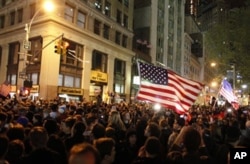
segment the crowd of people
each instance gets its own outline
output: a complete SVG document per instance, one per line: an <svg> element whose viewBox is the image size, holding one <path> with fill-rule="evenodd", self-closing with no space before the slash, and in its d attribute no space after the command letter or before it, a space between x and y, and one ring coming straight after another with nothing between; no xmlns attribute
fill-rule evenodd
<svg viewBox="0 0 250 164"><path fill-rule="evenodd" d="M203 106L196 105L192 106L188 114L181 115L176 113L172 110L163 108L156 110L148 103L128 103L124 102L109 104L103 102L98 104L91 102L68 102L55 99L51 101L41 100L34 101L28 100L24 101L20 101L15 98L0 99L0 164L25 164L29 163L68 164L145 164L153 163L186 164L212 163L225 164L229 162L230 148L235 147L250 147L250 113L247 107L229 111L224 107L218 107L213 105Z"/></svg>

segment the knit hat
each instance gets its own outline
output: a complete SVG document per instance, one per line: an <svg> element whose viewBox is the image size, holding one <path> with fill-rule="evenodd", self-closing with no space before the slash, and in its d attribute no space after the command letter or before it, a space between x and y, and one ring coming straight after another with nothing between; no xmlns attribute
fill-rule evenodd
<svg viewBox="0 0 250 164"><path fill-rule="evenodd" d="M24 127L27 126L28 122L29 122L28 118L24 116L20 116L17 120L17 124L18 123L24 126Z"/></svg>

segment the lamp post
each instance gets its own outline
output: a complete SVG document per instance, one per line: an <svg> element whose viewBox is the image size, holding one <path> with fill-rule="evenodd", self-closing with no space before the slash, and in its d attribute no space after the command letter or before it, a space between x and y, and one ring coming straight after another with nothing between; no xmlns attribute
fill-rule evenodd
<svg viewBox="0 0 250 164"><path fill-rule="evenodd" d="M25 64L24 62L25 65L27 61L28 50L30 50L31 46L31 44L29 40L29 38L31 26L33 22L36 17L40 12L43 8L44 9L49 12L53 11L54 10L54 6L52 2L50 1L46 1L45 3L44 1L43 7L40 7L35 13L31 19L30 22L25 24L25 29L24 29L26 32L26 34L24 42L24 50L25 48L24 56L25 54L24 59Z"/></svg>
<svg viewBox="0 0 250 164"><path fill-rule="evenodd" d="M18 69L18 70L22 70L18 73L19 80L20 79L18 83L19 86L23 86L27 85L24 83L27 82L27 56L33 56L30 54L28 54L28 51L31 50L31 42L29 40L31 29L31 27L35 18L36 18L41 11L42 10L44 9L49 12L53 10L54 8L54 6L52 2L51 1L48 1L44 2L42 7L41 7L37 10L36 11L30 21L30 22L25 24L25 29L24 29L26 32L25 38L23 44L23 50L24 52L18 54L23 56L24 57L20 58L20 65Z"/></svg>

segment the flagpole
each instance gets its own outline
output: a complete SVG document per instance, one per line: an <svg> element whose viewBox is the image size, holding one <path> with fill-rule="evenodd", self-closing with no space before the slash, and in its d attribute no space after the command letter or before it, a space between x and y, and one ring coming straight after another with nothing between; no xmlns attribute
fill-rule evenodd
<svg viewBox="0 0 250 164"><path fill-rule="evenodd" d="M220 91L222 87L222 81L218 90L218 92L216 96L216 100L214 104L213 105L212 109L216 108L215 107L216 102L218 101L218 96L219 98Z"/></svg>

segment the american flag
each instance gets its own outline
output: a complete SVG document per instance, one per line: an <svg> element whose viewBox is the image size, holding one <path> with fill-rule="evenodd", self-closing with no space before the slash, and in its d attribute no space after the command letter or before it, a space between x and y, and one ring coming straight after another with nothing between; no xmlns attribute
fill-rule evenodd
<svg viewBox="0 0 250 164"><path fill-rule="evenodd" d="M1 84L0 92L0 96L1 95L5 97L7 97L11 90L11 86L9 82L7 81L5 81L5 82Z"/></svg>
<svg viewBox="0 0 250 164"><path fill-rule="evenodd" d="M219 90L219 94L220 94L236 109L240 108L239 107L238 99L234 93L230 83L225 79L222 82L221 89Z"/></svg>
<svg viewBox="0 0 250 164"><path fill-rule="evenodd" d="M191 80L185 78L178 75L172 71L160 67L152 66L154 65L138 62L138 67L141 81L140 88L137 94L137 99L139 100L148 101L154 103L158 103L165 107L176 111L177 113L182 114L187 113L189 109L193 104L197 98L203 86L201 83Z"/></svg>

